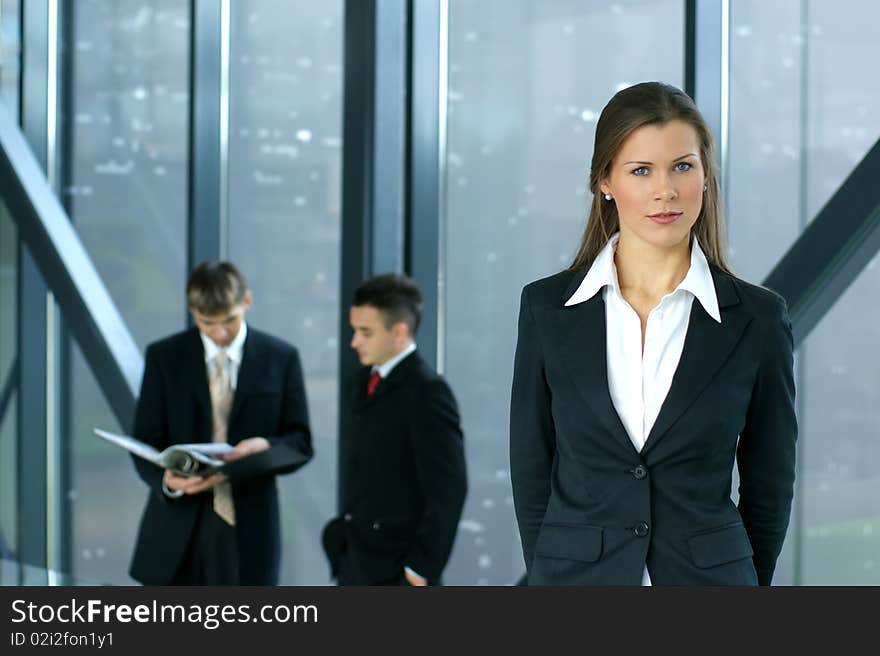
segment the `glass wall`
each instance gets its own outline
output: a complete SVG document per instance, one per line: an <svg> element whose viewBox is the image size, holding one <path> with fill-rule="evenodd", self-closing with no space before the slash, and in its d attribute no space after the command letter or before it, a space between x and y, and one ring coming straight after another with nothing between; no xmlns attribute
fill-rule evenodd
<svg viewBox="0 0 880 656"><path fill-rule="evenodd" d="M595 123L603 106L618 89L643 80L659 80L682 86L684 6L679 0L614 2L502 0L457 0L450 2L446 237L447 241L446 346L445 373L459 401L464 425L470 481L469 496L446 581L455 584L504 584L516 582L525 572L512 506L507 447L510 388L520 289L526 283L562 270L572 261L589 207L588 177Z"/></svg>
<svg viewBox="0 0 880 656"><path fill-rule="evenodd" d="M148 343L185 327L184 285L186 272L189 19L190 3L183 0L84 0L71 4L66 46L69 95L62 98L64 122L61 129L68 143L67 164L61 196L80 235L112 297L141 350ZM67 493L71 508L72 573L83 579L130 584L127 571L146 491L126 454L92 436L94 426L127 432L131 427L118 427L78 348L73 348L70 372L72 484Z"/></svg>
<svg viewBox="0 0 880 656"><path fill-rule="evenodd" d="M873 25L880 16L880 7L851 0L833 3L816 0L788 0L771 4L748 0L731 4L731 60L729 194L729 222L735 270L746 279L760 283L880 136L880 69L875 66L880 50ZM870 403L877 390L875 358L880 323L872 312L880 287L876 259L807 339L798 353L798 388L801 430L797 508L777 580L788 583L877 583L876 562L865 554L879 551L870 538L880 516L880 502L870 490L878 481L870 472L872 444L880 434L880 415Z"/></svg>
<svg viewBox="0 0 880 656"><path fill-rule="evenodd" d="M20 0L0 0L0 100L17 121L19 109L20 49L21 42L20 35Z"/></svg>
<svg viewBox="0 0 880 656"><path fill-rule="evenodd" d="M730 242L736 273L748 281L761 282L801 232L804 221L800 195L804 104L802 96L803 60L801 29L801 0L786 0L770 3L748 0L733 4L731 15L729 148L726 191Z"/></svg>
<svg viewBox="0 0 880 656"><path fill-rule="evenodd" d="M343 0L313 0L290 3L283 0L236 0L232 5L232 25L229 162L229 255L248 276L255 300L248 320L255 326L291 342L298 348L303 362L316 457L303 470L279 480L283 537L281 583L286 584L321 585L329 582L329 569L319 543L322 526L335 514L336 493L340 282L340 176L341 172Z"/></svg>
<svg viewBox="0 0 880 656"><path fill-rule="evenodd" d="M805 342L801 394L803 432L800 485L802 514L799 584L880 584L880 479L875 466L880 460L880 405L878 401L878 363L880 359L880 316L876 301L880 295L880 261L875 257ZM804 3L806 34L806 139L804 146L806 169L802 189L809 221L818 212L880 136L880 44L876 32L880 5L849 0L832 3L814 0Z"/></svg>
<svg viewBox="0 0 880 656"><path fill-rule="evenodd" d="M880 457L880 393L877 383L880 354L880 309L875 301L880 293L880 257L875 257L806 340L804 347L807 357L803 372L801 424L800 483L802 518L799 534L801 558L799 583L806 585L880 585L880 473L877 468Z"/></svg>

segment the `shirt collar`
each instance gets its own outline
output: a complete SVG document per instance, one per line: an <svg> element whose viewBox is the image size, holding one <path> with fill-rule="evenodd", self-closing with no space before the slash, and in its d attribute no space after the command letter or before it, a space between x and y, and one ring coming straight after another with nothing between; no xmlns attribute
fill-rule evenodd
<svg viewBox="0 0 880 656"><path fill-rule="evenodd" d="M372 371L378 371L382 379L386 379L393 369L406 357L416 350L416 344L413 342L396 356L381 365L376 365L372 367Z"/></svg>
<svg viewBox="0 0 880 656"><path fill-rule="evenodd" d="M237 364L241 364L244 343L247 335L247 324L243 320L240 330L236 336L228 346L224 348L229 359ZM221 348L211 339L206 335L200 331L200 336L203 345L205 358L205 362L212 362Z"/></svg>
<svg viewBox="0 0 880 656"><path fill-rule="evenodd" d="M691 293L700 303L708 314L718 323L722 322L715 288L708 262L695 236L692 240L691 259L690 267L685 277L676 289L682 289Z"/></svg>
<svg viewBox="0 0 880 656"><path fill-rule="evenodd" d="M610 286L619 294L619 286L614 259L614 255L619 238L619 232L615 232L598 254L583 280L574 293L566 302L564 306L572 306L589 300L605 286ZM706 312L717 322L721 324L721 317L715 288L708 262L696 238L692 238L692 242L690 267L685 277L674 291L683 290L690 292L701 304Z"/></svg>
<svg viewBox="0 0 880 656"><path fill-rule="evenodd" d="M619 232L615 232L596 257L582 282L572 296L566 301L565 306L572 306L589 300L605 286L610 286L614 289L620 291L614 261L614 255L619 238Z"/></svg>

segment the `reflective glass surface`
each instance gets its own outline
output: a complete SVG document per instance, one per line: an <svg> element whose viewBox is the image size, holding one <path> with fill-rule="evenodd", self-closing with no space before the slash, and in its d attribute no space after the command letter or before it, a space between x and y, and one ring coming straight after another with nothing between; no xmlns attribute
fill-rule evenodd
<svg viewBox="0 0 880 656"><path fill-rule="evenodd" d="M878 5L856 1L788 0L770 3L748 0L731 3L730 147L728 176L729 224L735 271L747 280L760 283L880 137L880 69L876 65L880 47L874 26L880 14ZM880 562L875 534L880 510L877 476L870 470L880 461L874 445L880 435L880 415L877 411L879 315L874 311L880 286L876 259L838 301L799 349L797 372L799 420L801 429L795 511L776 579L777 583L826 584L877 584Z"/></svg>
<svg viewBox="0 0 880 656"><path fill-rule="evenodd" d="M63 99L62 129L70 143L70 155L61 194L79 234L139 348L185 327L188 112L189 3L178 0L82 0L72 4L70 41L66 48L69 95ZM70 500L71 572L80 578L130 584L127 571L146 491L126 453L92 436L94 426L127 433L130 427L118 427L79 349L72 347L69 387L71 397L70 488L61 492Z"/></svg>
<svg viewBox="0 0 880 656"><path fill-rule="evenodd" d="M320 546L320 531L335 512L336 495L340 281L340 198L342 111L342 59L343 1L236 0L232 5L232 23L229 167L229 255L248 276L255 300L247 319L254 325L294 344L298 348L304 369L316 457L300 471L278 479L282 520L282 584L329 584L329 569Z"/></svg>
<svg viewBox="0 0 880 656"><path fill-rule="evenodd" d="M16 120L18 117L21 43L20 34L20 0L0 0L0 100Z"/></svg>

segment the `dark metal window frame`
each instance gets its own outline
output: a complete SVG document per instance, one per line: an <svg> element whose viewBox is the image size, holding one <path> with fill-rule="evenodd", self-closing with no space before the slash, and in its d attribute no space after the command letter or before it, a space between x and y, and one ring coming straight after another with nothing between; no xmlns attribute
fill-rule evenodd
<svg viewBox="0 0 880 656"><path fill-rule="evenodd" d="M405 219L407 197L406 146L409 116L407 83L410 69L408 58L408 33L412 4L407 0L346 0L344 14L344 74L341 235L339 391L340 409L338 422L340 435L346 434L349 417L346 384L360 365L350 347L349 304L355 290L364 280L376 274L403 271L405 235L409 232ZM345 443L339 440L339 463L345 458Z"/></svg>
<svg viewBox="0 0 880 656"><path fill-rule="evenodd" d="M45 565L47 560L48 525L47 506L48 483L46 475L48 458L46 441L47 425L47 301L48 288L41 275L31 247L26 246L19 226L18 327L19 380L18 385L18 502L21 508L16 549L18 556L27 562ZM44 171L47 165L48 61L48 2L21 3L21 28L20 113L21 128ZM6 200L11 217L15 220L16 213Z"/></svg>
<svg viewBox="0 0 880 656"><path fill-rule="evenodd" d="M229 23L227 0L191 0L190 66L189 175L188 265L187 272L204 260L218 260L226 257L227 216L226 171L224 164L228 154L228 143L223 134L228 125L223 124L223 115L228 116L228 98L223 98L223 91L228 88L228 61L223 61L222 53L229 48ZM186 311L186 320L192 326L191 316Z"/></svg>

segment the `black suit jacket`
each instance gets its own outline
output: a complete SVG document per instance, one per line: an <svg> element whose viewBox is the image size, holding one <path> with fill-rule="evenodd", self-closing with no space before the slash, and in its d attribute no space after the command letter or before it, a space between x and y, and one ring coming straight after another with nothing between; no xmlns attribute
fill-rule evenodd
<svg viewBox="0 0 880 656"><path fill-rule="evenodd" d="M380 384L371 398L365 394L371 369L365 367L350 382L348 406L351 410L350 432L344 435L341 492L342 514L325 527L323 541L333 574L337 576L340 557L344 553L351 571L356 572L358 581L373 584L400 579L406 565L432 582L438 581L450 554L466 494L466 473L462 434L456 402L448 385L415 352L402 360Z"/></svg>
<svg viewBox="0 0 880 656"><path fill-rule="evenodd" d="M249 326L228 423L228 442L233 445L248 437L263 436L271 442L271 449L227 464L224 469L231 483L236 515L236 532L241 585L276 585L280 558L280 527L275 475L289 473L306 463L313 456L302 370L296 348ZM212 414L203 346L198 330L194 328L149 345L146 353L144 374L134 422L133 435L161 450L174 443L212 441ZM161 585L169 583L177 571L196 523L199 506L211 493L169 498L162 491L163 469L137 457L133 458L139 475L150 488L129 573L144 584Z"/></svg>
<svg viewBox="0 0 880 656"><path fill-rule="evenodd" d="M635 450L614 408L608 388L606 361L605 307L601 291L585 303L563 307L587 271L564 272L526 286L522 294L511 404L510 455L515 506L530 585L639 585L646 561L654 585L769 585L788 525L793 490L797 428L794 408L793 349L790 324L783 299L768 290L754 286L711 267L723 323L717 323L694 301L684 348L667 397L641 453ZM734 458L740 473L738 508L729 498Z"/></svg>

